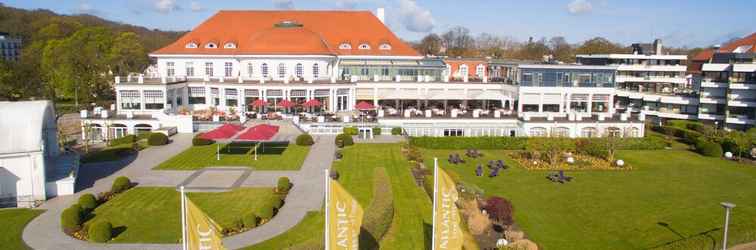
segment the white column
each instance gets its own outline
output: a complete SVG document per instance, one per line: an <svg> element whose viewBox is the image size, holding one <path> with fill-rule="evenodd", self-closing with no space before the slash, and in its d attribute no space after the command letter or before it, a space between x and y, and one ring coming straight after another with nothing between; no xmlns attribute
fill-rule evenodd
<svg viewBox="0 0 756 250"><path fill-rule="evenodd" d="M569 93L565 96L567 96L566 108L566 112L568 113L571 112L571 95L573 95Z"/></svg>
<svg viewBox="0 0 756 250"><path fill-rule="evenodd" d="M246 105L245 104L245 90L242 88L237 88L237 113L241 116L245 110Z"/></svg>
<svg viewBox="0 0 756 250"><path fill-rule="evenodd" d="M543 112L543 98L544 94L540 92L539 97L538 112L541 113Z"/></svg>
<svg viewBox="0 0 756 250"><path fill-rule="evenodd" d="M591 110L592 112L592 100L593 94L589 94L588 96L587 107L587 111L590 116L592 114Z"/></svg>
<svg viewBox="0 0 756 250"><path fill-rule="evenodd" d="M143 111L145 110L145 104L144 91L142 90L143 91L139 91L140 95L140 110Z"/></svg>
<svg viewBox="0 0 756 250"><path fill-rule="evenodd" d="M378 89L374 87L373 90L373 104L374 106L378 106L377 89L378 91Z"/></svg>
<svg viewBox="0 0 756 250"><path fill-rule="evenodd" d="M609 105L608 109L609 115L611 115L613 116L615 112L614 101L614 95L609 95L608 105Z"/></svg>

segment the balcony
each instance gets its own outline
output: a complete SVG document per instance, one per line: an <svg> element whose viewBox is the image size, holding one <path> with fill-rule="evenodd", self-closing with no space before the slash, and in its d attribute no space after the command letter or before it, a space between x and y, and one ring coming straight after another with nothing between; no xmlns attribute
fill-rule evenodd
<svg viewBox="0 0 756 250"><path fill-rule="evenodd" d="M728 106L739 107L756 107L756 99L752 98L735 98L729 97L727 103Z"/></svg>
<svg viewBox="0 0 756 250"><path fill-rule="evenodd" d="M701 83L701 87L708 88L727 88L729 85L727 80L721 79L703 79Z"/></svg>
<svg viewBox="0 0 756 250"><path fill-rule="evenodd" d="M746 115L745 115L732 114L728 115L725 121L728 123L737 124L752 124L756 123L756 122L753 118Z"/></svg>
<svg viewBox="0 0 756 250"><path fill-rule="evenodd" d="M703 96L699 98L699 103L706 104L725 104L727 101L726 97L722 96Z"/></svg>
<svg viewBox="0 0 756 250"><path fill-rule="evenodd" d="M617 83L631 82L644 83L673 83L682 84L686 83L687 79L683 77L670 77L648 76L642 77L618 75L615 79Z"/></svg>
<svg viewBox="0 0 756 250"><path fill-rule="evenodd" d="M637 64L632 65L619 65L617 69L619 71L651 71L672 72L684 72L687 70L687 66L683 65L653 65Z"/></svg>
<svg viewBox="0 0 756 250"><path fill-rule="evenodd" d="M746 90L756 90L756 82L733 82L729 84L729 88L731 89Z"/></svg>
<svg viewBox="0 0 756 250"><path fill-rule="evenodd" d="M725 116L720 114L710 113L699 113L698 115L698 119L707 120L724 120L725 118Z"/></svg>

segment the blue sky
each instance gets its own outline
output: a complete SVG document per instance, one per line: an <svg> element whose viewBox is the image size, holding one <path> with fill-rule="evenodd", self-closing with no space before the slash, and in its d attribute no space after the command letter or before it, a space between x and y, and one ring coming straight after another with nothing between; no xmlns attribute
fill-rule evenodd
<svg viewBox="0 0 756 250"><path fill-rule="evenodd" d="M189 30L220 9L360 9L374 10L379 7L386 8L387 23L402 39L417 40L430 32L441 33L454 26L465 26L475 33L486 32L525 41L530 37L564 36L570 43L577 43L593 37L600 36L626 44L634 42L649 42L655 38L662 38L667 45L682 46L707 46L756 32L756 1L750 0L707 1L649 0L618 1L614 0L532 0L518 1L496 0L224 0L134 0L121 1L88 0L12 0L0 2L9 6L24 8L43 8L66 14L86 13L117 21L153 28L172 30Z"/></svg>

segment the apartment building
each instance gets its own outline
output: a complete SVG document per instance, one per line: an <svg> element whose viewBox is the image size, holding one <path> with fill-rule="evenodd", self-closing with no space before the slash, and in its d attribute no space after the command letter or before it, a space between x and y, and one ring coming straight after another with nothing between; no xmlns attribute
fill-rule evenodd
<svg viewBox="0 0 756 250"><path fill-rule="evenodd" d="M10 37L9 33L4 32L0 32L0 58L9 61L15 61L19 60L21 53L22 41L18 38L14 38Z"/></svg>

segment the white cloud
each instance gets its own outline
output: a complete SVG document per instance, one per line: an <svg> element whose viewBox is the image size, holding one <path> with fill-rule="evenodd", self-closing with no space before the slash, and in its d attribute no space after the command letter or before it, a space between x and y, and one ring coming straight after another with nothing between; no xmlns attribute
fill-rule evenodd
<svg viewBox="0 0 756 250"><path fill-rule="evenodd" d="M338 8L347 9L355 9L356 5L361 1L359 0L333 0L333 1Z"/></svg>
<svg viewBox="0 0 756 250"><path fill-rule="evenodd" d="M399 0L399 11L401 22L406 29L413 32L420 32L418 33L430 32L434 28L435 24L435 20L432 15L430 11L418 5L415 0Z"/></svg>
<svg viewBox="0 0 756 250"><path fill-rule="evenodd" d="M76 12L82 14L90 14L94 12L95 10L89 3L83 2L78 5Z"/></svg>
<svg viewBox="0 0 756 250"><path fill-rule="evenodd" d="M278 9L294 9L294 1L292 0L272 0L274 7Z"/></svg>
<svg viewBox="0 0 756 250"><path fill-rule="evenodd" d="M176 0L157 0L154 4L155 9L159 12L163 13L167 13L173 11L180 10L180 8L178 4L177 6Z"/></svg>
<svg viewBox="0 0 756 250"><path fill-rule="evenodd" d="M567 9L569 13L575 15L586 14L590 13L593 9L593 7L591 3L586 0L574 0L567 5Z"/></svg>
<svg viewBox="0 0 756 250"><path fill-rule="evenodd" d="M196 1L192 1L190 4L190 10L194 12L200 12L205 10L205 9L200 3Z"/></svg>

